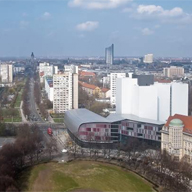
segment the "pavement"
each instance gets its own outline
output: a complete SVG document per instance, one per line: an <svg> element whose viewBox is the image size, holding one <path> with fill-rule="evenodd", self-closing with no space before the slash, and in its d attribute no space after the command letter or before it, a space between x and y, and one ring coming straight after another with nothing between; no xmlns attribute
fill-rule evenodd
<svg viewBox="0 0 192 192"><path fill-rule="evenodd" d="M8 143L12 143L16 140L15 139L14 137L0 137L0 148L4 145Z"/></svg>
<svg viewBox="0 0 192 192"><path fill-rule="evenodd" d="M27 121L23 112L22 105L23 107L23 101L21 101L20 108L21 118L22 116L22 122L27 123Z"/></svg>

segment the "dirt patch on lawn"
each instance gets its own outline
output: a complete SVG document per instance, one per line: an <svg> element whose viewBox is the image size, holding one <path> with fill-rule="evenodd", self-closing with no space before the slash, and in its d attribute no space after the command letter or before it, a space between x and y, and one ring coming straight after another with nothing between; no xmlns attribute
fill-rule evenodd
<svg viewBox="0 0 192 192"><path fill-rule="evenodd" d="M46 169L41 171L40 171L38 176L33 185L32 191L36 192L37 191L52 191L52 181L51 177L52 175L52 171L50 169Z"/></svg>

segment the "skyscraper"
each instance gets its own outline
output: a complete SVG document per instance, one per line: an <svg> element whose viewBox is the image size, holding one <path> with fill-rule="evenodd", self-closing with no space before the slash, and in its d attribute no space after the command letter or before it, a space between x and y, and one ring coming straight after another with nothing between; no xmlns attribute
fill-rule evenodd
<svg viewBox="0 0 192 192"><path fill-rule="evenodd" d="M106 48L105 51L105 58L106 64L108 64L113 65L114 55L114 44L112 44L112 45Z"/></svg>

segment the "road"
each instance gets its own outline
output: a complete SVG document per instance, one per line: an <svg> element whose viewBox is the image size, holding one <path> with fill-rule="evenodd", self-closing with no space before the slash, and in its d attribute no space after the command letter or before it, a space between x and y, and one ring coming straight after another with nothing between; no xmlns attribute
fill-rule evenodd
<svg viewBox="0 0 192 192"><path fill-rule="evenodd" d="M15 139L14 137L0 137L0 148L4 145L8 143L12 143L16 140Z"/></svg>
<svg viewBox="0 0 192 192"><path fill-rule="evenodd" d="M29 96L30 110L31 112L30 117L31 115L31 120L37 122L35 121L43 123L45 122L41 117L38 111L37 112L36 102L35 104L34 89L34 79L32 76L30 79L30 87Z"/></svg>

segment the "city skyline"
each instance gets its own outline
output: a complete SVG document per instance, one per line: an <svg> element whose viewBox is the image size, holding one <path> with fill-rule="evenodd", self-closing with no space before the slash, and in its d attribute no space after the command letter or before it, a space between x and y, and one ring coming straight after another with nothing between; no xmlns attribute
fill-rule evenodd
<svg viewBox="0 0 192 192"><path fill-rule="evenodd" d="M171 1L167 2L155 1L142 1L142 2L126 0L118 0L114 1L108 0L94 0L90 1L82 0L50 1L31 1L25 0L23 1L1 1L0 12L1 29L0 42L3 48L0 51L0 57L27 57L33 50L36 57L41 56L47 57L56 56L104 56L103 49L114 42L115 46L115 56L121 56L144 55L148 53L152 53L157 57L191 57L192 41L191 35L192 29L192 15L191 2Z"/></svg>

